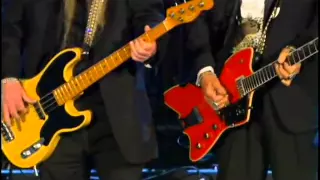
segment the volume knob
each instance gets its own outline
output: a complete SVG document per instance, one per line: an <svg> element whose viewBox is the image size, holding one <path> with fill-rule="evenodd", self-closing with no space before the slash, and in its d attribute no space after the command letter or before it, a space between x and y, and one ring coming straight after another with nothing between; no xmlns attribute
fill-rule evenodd
<svg viewBox="0 0 320 180"><path fill-rule="evenodd" d="M209 139L210 137L209 133L205 133L204 137L206 138L204 139Z"/></svg>

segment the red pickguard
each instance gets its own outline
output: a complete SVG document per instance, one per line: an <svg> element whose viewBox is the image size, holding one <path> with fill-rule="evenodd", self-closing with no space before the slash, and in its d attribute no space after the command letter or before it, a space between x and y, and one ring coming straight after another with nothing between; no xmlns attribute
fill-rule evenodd
<svg viewBox="0 0 320 180"><path fill-rule="evenodd" d="M198 108L199 112L203 119L202 123L186 128L183 132L189 137L190 145L190 160L197 161L204 157L211 149L225 130L229 128L225 123L213 109L205 100L201 89L193 85L189 84L184 87L176 86L168 90L164 95L166 105L179 114L179 118L184 118L190 115L194 107ZM236 80L244 76L246 77L252 74L253 72L251 68L254 51L252 48L247 48L231 56L226 62L220 77L221 82L228 91L231 103L236 103L241 98L236 85ZM212 129L215 125L216 129ZM199 144L202 147L198 147Z"/></svg>

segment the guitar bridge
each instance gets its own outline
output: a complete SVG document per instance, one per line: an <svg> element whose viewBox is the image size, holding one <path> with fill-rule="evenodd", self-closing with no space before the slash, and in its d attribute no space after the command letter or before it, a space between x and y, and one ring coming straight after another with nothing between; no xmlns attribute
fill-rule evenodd
<svg viewBox="0 0 320 180"><path fill-rule="evenodd" d="M237 89L241 97L243 97L247 94L246 93L243 83L243 77L238 80L236 82Z"/></svg>
<svg viewBox="0 0 320 180"><path fill-rule="evenodd" d="M41 139L32 145L28 148L24 150L21 154L21 156L24 160L25 159L29 157L39 150L43 145L44 139L45 138L41 138Z"/></svg>
<svg viewBox="0 0 320 180"><path fill-rule="evenodd" d="M4 139L4 141L9 142L13 141L15 139L14 135L9 127L2 121L1 124L1 132L2 136Z"/></svg>

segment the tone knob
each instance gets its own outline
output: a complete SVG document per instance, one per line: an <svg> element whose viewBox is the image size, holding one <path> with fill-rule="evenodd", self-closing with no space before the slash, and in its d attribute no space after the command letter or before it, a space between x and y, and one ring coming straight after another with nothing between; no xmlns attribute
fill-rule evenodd
<svg viewBox="0 0 320 180"><path fill-rule="evenodd" d="M201 149L202 147L200 143L197 143L196 147L198 148L196 149Z"/></svg>
<svg viewBox="0 0 320 180"><path fill-rule="evenodd" d="M213 127L214 130L217 130L218 129L218 125L216 124L214 124Z"/></svg>

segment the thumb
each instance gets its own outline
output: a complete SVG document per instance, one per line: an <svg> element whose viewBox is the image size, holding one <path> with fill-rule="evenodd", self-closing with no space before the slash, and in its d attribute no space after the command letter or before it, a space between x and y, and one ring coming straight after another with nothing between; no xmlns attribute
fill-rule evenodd
<svg viewBox="0 0 320 180"><path fill-rule="evenodd" d="M227 94L227 93L224 87L219 83L216 87L216 90L218 94L223 95Z"/></svg>
<svg viewBox="0 0 320 180"><path fill-rule="evenodd" d="M227 93L225 89L221 84L218 79L218 77L214 83L214 88L216 92L217 90L217 94L218 94L222 95L227 94Z"/></svg>
<svg viewBox="0 0 320 180"><path fill-rule="evenodd" d="M34 103L37 101L32 99L26 94L26 93L23 89L22 91L22 97L25 102L30 103Z"/></svg>
<svg viewBox="0 0 320 180"><path fill-rule="evenodd" d="M145 33L146 32L150 30L151 29L149 25L146 25L144 28Z"/></svg>
<svg viewBox="0 0 320 180"><path fill-rule="evenodd" d="M213 88L211 87L213 86L208 86L205 90L205 95L211 100L213 100L215 95L215 92Z"/></svg>

